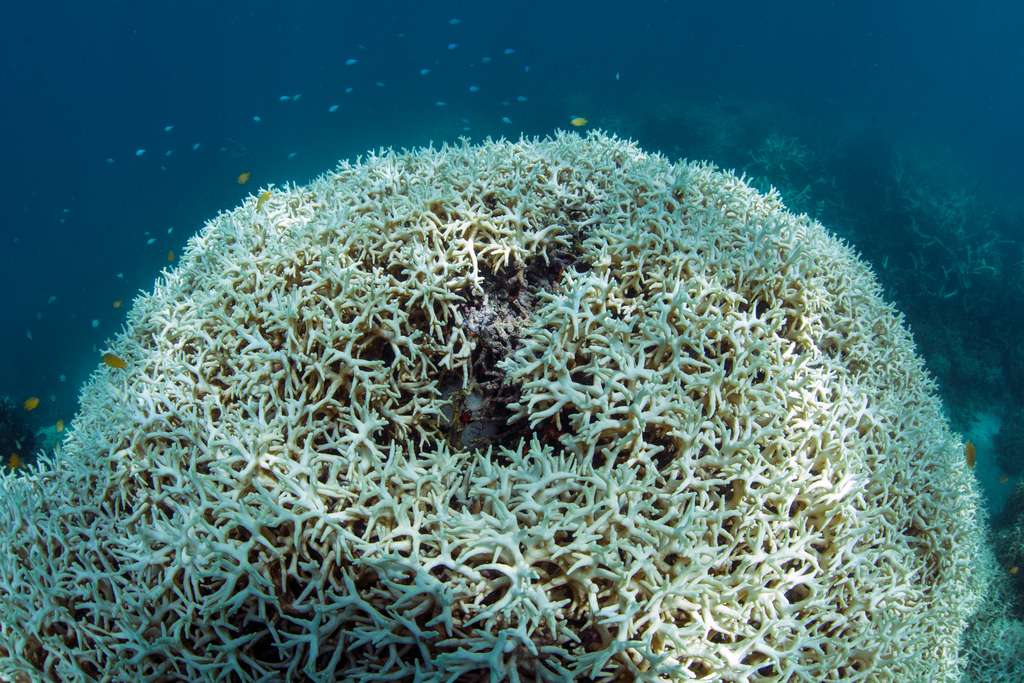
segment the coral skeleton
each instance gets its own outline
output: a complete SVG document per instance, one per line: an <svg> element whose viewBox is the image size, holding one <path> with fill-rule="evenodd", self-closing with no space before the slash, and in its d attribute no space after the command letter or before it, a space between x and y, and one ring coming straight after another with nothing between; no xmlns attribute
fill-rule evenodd
<svg viewBox="0 0 1024 683"><path fill-rule="evenodd" d="M596 133L372 154L305 185L277 188L213 219L190 241L178 264L133 302L124 331L108 345L128 367L99 366L81 392L81 407L59 451L21 474L0 477L3 552L0 556L0 676L6 680L419 681L956 681L959 639L982 591L973 563L982 542L976 487L908 331L861 259L820 225L708 164L669 161L623 140Z"/></svg>

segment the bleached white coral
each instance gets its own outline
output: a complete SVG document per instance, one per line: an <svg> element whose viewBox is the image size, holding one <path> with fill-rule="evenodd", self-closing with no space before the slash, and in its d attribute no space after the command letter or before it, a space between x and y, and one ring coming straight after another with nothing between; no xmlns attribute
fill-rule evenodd
<svg viewBox="0 0 1024 683"><path fill-rule="evenodd" d="M838 680L953 681L958 676L957 641L978 597L970 560L979 550L976 492L908 334L862 262L818 225L708 165L670 163L627 142L598 134L378 155L216 217L189 245L179 265L133 305L126 330L111 346L129 366L96 370L60 456L23 477L0 479L5 554L0 555L0 674L13 679L113 680Z"/></svg>
<svg viewBox="0 0 1024 683"><path fill-rule="evenodd" d="M978 576L983 582L979 587L983 588L982 599L976 612L970 619L962 640L961 657L965 662L962 683L1016 683L1024 679L1024 622L1014 615L1015 598L1010 583L1012 575L999 565L990 546L986 546L977 560ZM997 538L993 540L997 543L1004 539Z"/></svg>

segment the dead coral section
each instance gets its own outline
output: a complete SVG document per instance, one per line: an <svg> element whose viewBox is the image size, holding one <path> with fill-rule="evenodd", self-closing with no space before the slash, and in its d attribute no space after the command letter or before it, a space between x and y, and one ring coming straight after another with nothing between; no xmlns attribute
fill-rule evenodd
<svg viewBox="0 0 1024 683"><path fill-rule="evenodd" d="M590 267L582 262L570 247L554 251L549 258L534 257L526 263L504 268L495 273L485 275L482 296L469 296L461 310L466 331L473 343L471 358L471 384L451 392L457 399L452 408L452 444L457 448L473 448L483 450L489 445L502 445L514 448L517 441L531 436L531 429L525 424L513 424L508 406L518 401L519 389L506 381L505 373L500 369L500 363L518 347L524 328L540 304L544 292L555 291L560 285L567 270L586 270Z"/></svg>

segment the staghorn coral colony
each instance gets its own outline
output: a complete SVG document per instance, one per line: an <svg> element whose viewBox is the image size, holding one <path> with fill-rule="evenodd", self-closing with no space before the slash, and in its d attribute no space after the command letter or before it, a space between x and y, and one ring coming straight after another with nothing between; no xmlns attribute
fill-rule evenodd
<svg viewBox="0 0 1024 683"><path fill-rule="evenodd" d="M961 634L984 589L977 496L961 450L899 316L882 298L869 268L818 224L707 164L671 163L630 143L596 133L372 155L303 186L277 189L213 220L191 241L179 265L133 304L125 330L110 346L127 367L100 366L82 392L81 407L60 452L21 476L0 478L4 523L0 566L0 676L14 680L749 681L955 681Z"/></svg>

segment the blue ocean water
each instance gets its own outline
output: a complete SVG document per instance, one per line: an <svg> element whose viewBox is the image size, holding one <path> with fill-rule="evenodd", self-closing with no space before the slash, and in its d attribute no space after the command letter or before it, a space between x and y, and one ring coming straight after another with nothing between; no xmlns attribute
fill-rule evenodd
<svg viewBox="0 0 1024 683"><path fill-rule="evenodd" d="M339 161L382 146L414 146L466 137L545 135L576 117L674 157L707 158L797 193L809 186L806 209L863 250L921 334L925 352L971 356L979 367L943 378L951 403L1001 381L1000 394L1021 396L1019 351L1013 338L993 339L1020 322L1020 289L997 287L935 303L884 270L905 260L915 234L893 173L897 159L930 176L911 180L923 196L963 190L977 203L964 229L980 242L993 230L1002 281L1020 277L1019 161L1024 151L1024 132L1019 125L1024 51L1018 38L1023 11L1008 3L967 6L957 3L737 3L721 9L688 2L642 2L626 10L616 3L389 3L377 10L357 3L258 2L224 5L194 2L18 4L7 9L0 42L5 150L0 285L9 296L3 309L4 353L0 354L0 394L43 399L31 418L43 423L74 413L76 387L94 365L104 340L118 329L133 293L149 287L168 256L209 218L265 183L303 182ZM755 163L756 153L772 135L796 143L807 159L788 168ZM936 349L924 337L931 326L949 328ZM916 320L939 310L941 323ZM235 180L245 170L253 174L246 187Z"/></svg>
<svg viewBox="0 0 1024 683"><path fill-rule="evenodd" d="M493 137L544 136L558 129L604 129L674 158L705 159L745 173L759 188L778 187L793 210L808 212L859 249L906 320L938 384L951 420L977 446L979 479L996 520L1024 472L1024 210L1020 189L1024 151L1024 8L1012 3L892 2L692 3L267 2L72 2L22 3L6 7L0 30L0 124L5 162L0 170L0 289L3 293L0 386L18 423L37 432L74 417L79 386L100 361L105 342L120 330L134 295L147 290L205 221L268 184L301 183L368 150Z"/></svg>
<svg viewBox="0 0 1024 683"><path fill-rule="evenodd" d="M616 3L391 3L376 9L357 3L258 2L224 5L184 2L19 5L8 8L3 25L0 118L5 141L0 285L4 292L0 390L17 404L33 395L41 402L27 419L36 427L73 416L78 386L96 364L103 342L119 329L135 292L148 289L169 258L208 219L262 185L300 182L372 148L417 146L457 139L548 134L576 117L674 157L705 158L779 187L795 209L808 211L861 249L911 323L961 429L970 430L981 413L992 433L1024 391L1024 361L1014 332L1022 327L1021 212L1018 190L1024 135L1020 124L1024 51L1018 38L1023 11L1009 3L966 6L956 3L740 3L718 8L690 2L642 2L626 10ZM964 234L948 249L922 243L951 228ZM952 219L954 193L962 193L962 224L935 228L928 224ZM972 270L959 286L943 271ZM920 287L920 267L931 272L929 288Z"/></svg>

